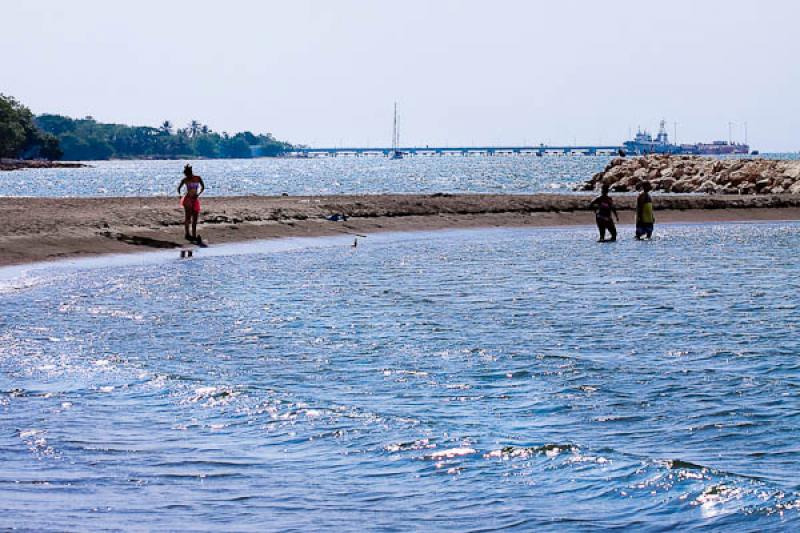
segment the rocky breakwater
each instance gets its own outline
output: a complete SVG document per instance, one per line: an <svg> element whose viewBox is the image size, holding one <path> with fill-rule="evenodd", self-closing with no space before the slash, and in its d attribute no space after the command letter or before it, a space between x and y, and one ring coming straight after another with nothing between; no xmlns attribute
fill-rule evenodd
<svg viewBox="0 0 800 533"><path fill-rule="evenodd" d="M582 190L594 190L607 183L612 191L621 192L635 191L643 181L649 181L654 190L675 193L741 194L800 194L800 161L756 159L721 159L705 157L677 155L651 155L634 158L617 158L611 161L603 171L598 173L577 189Z"/></svg>

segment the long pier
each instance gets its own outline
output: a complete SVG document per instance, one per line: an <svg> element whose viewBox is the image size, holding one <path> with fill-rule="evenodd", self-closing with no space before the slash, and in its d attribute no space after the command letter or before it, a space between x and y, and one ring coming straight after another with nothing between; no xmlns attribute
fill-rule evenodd
<svg viewBox="0 0 800 533"><path fill-rule="evenodd" d="M479 155L533 155L537 156L552 155L616 155L623 148L619 146L558 146L538 145L536 146L484 146L438 147L433 146L417 147L400 147L396 149L405 156L451 156L458 155L462 156ZM299 147L291 151L286 155L298 157L374 156L391 156L394 152L394 148L378 147L345 147L323 148Z"/></svg>

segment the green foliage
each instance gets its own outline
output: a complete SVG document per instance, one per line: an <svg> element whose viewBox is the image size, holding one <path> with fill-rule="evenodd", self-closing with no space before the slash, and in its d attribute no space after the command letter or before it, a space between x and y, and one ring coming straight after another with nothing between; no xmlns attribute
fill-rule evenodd
<svg viewBox="0 0 800 533"><path fill-rule="evenodd" d="M233 137L223 139L220 146L223 157L236 158L248 158L252 157L251 149L246 137L242 134L238 134Z"/></svg>
<svg viewBox="0 0 800 533"><path fill-rule="evenodd" d="M43 134L40 152L41 157L51 161L58 160L63 157L63 151L60 146L59 140L56 136L49 134Z"/></svg>
<svg viewBox="0 0 800 533"><path fill-rule="evenodd" d="M64 158L70 160L122 158L253 158L253 152L262 156L277 156L293 148L290 144L274 140L271 134L261 135L245 132L230 136L213 132L208 126L194 119L184 128L175 129L171 121L164 121L158 128L100 123L89 117L77 119L56 115L40 115L35 121L42 130L57 137L60 142Z"/></svg>
<svg viewBox="0 0 800 533"><path fill-rule="evenodd" d="M36 117L36 123L42 130L58 136L74 131L75 127L75 121L67 117L51 114L43 114Z"/></svg>
<svg viewBox="0 0 800 533"><path fill-rule="evenodd" d="M0 94L0 157L15 158L36 158L41 157L53 159L58 157L60 152L57 139L51 135L47 135L39 129L34 121L34 117L29 109L11 97Z"/></svg>
<svg viewBox="0 0 800 533"><path fill-rule="evenodd" d="M220 157L220 153L219 149L220 145L220 139L218 134L209 134L207 135L200 135L194 138L192 142L195 154L201 157L208 158L215 158Z"/></svg>
<svg viewBox="0 0 800 533"><path fill-rule="evenodd" d="M13 100L10 101L0 95L0 157L16 157L21 149L25 139L25 132L23 127L16 115L16 111L13 105Z"/></svg>
<svg viewBox="0 0 800 533"><path fill-rule="evenodd" d="M60 144L65 159L74 161L83 160L87 160L108 159L114 152L114 148L103 139L95 135L89 136L80 136L74 133L68 133L60 136Z"/></svg>
<svg viewBox="0 0 800 533"><path fill-rule="evenodd" d="M194 119L184 128L174 129L174 125L167 119L158 128L96 122L91 116L79 119L53 114L45 114L34 117L30 110L11 97L0 94L0 157L17 158L37 158L77 160L92 160L116 158L249 158L254 156L273 157L292 149L292 145L275 140L271 133L257 135L247 131L232 135L215 133L207 126Z"/></svg>

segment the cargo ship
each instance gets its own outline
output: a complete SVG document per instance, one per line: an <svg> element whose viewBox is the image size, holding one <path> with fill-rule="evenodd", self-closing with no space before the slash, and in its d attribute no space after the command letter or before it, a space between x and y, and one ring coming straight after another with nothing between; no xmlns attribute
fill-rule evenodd
<svg viewBox="0 0 800 533"><path fill-rule="evenodd" d="M665 126L665 121L661 120L659 131L655 138L646 131L639 130L633 139L623 143L623 149L625 153L631 155L664 154L709 155L722 155L751 154L748 144L725 141L714 141L710 143L682 144L674 144L670 142Z"/></svg>

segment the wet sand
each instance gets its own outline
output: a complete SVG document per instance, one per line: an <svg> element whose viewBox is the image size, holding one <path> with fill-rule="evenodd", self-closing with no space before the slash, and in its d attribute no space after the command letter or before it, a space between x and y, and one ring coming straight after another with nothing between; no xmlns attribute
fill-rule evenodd
<svg viewBox="0 0 800 533"><path fill-rule="evenodd" d="M478 194L438 195L361 195L285 197L204 197L198 232L209 244L263 239L373 233L383 231L409 231L487 227L549 227L575 225L593 225L595 219L588 207L591 196L572 194L499 195ZM188 244L183 239L183 212L174 198L0 198L0 266L73 257L182 247ZM745 196L654 195L657 223L792 220L800 220L800 195ZM633 224L635 196L616 196L615 200L620 211L621 224ZM347 221L331 221L325 218L335 214L347 215Z"/></svg>

